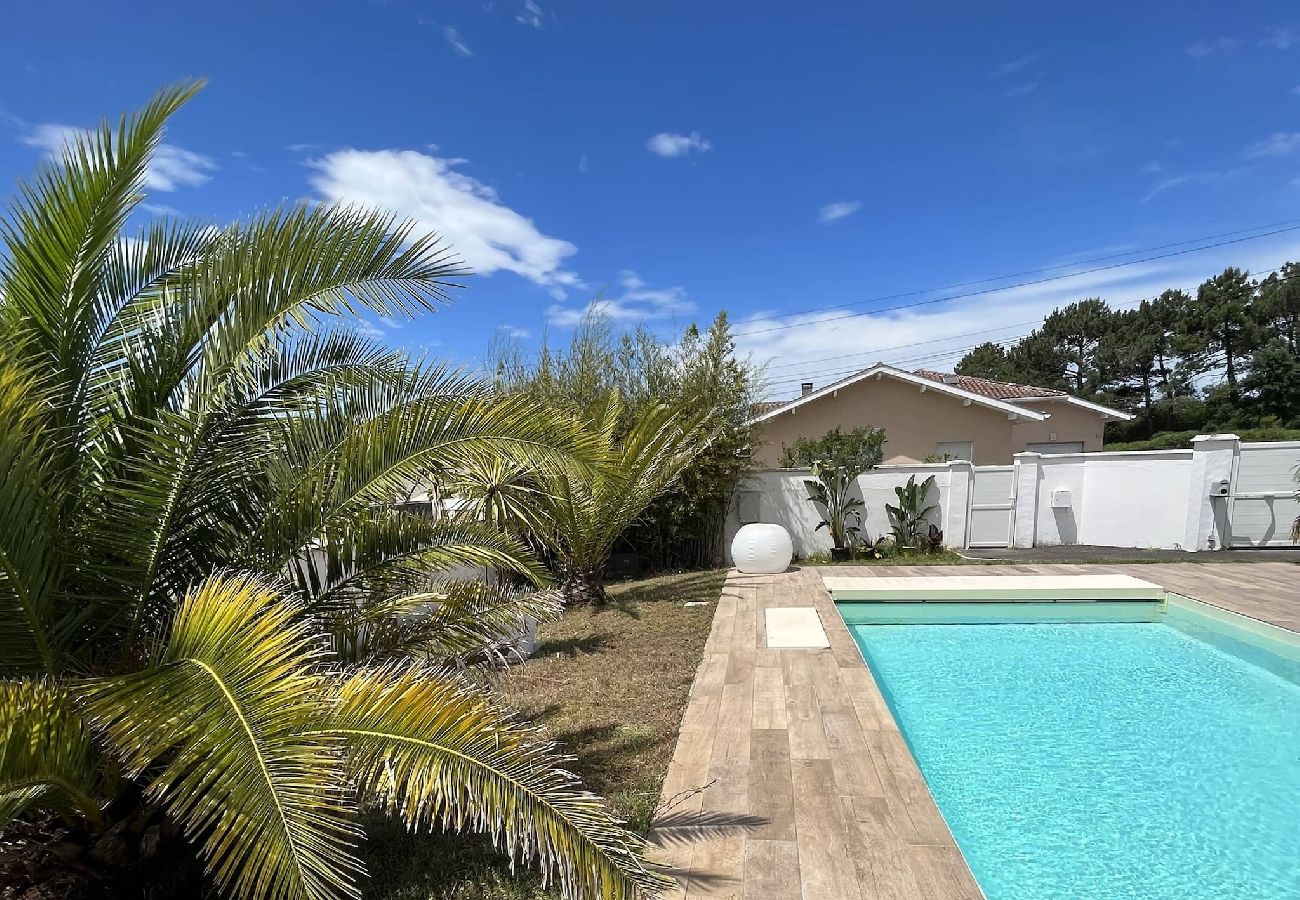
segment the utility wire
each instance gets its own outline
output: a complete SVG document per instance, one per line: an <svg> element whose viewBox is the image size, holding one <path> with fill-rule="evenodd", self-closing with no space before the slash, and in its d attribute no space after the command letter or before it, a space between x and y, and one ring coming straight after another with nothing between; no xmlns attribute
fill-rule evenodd
<svg viewBox="0 0 1300 900"><path fill-rule="evenodd" d="M997 293L1016 288L1034 286L1160 260L1237 244L1299 230L1300 224L1279 223L1285 225L1262 233L1222 240L1199 246L1150 255L1122 262L1071 271L1057 275L903 304L870 310L869 313L889 312ZM997 279L982 279L948 286L900 293L785 314L776 318L788 318L864 305L889 300L922 295ZM733 332L735 338L768 333L856 317L858 312L802 322L791 322L760 329ZM1032 271L1050 271L1061 266L1055 266Z"/></svg>

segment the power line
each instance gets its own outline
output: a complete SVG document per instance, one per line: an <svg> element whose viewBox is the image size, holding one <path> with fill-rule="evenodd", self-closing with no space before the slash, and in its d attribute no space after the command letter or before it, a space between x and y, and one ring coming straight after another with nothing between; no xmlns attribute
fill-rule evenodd
<svg viewBox="0 0 1300 900"><path fill-rule="evenodd" d="M1037 323L1042 320L1031 320L1030 322L1016 323L982 331L956 333L946 337L831 356L785 364L781 368L800 366L818 362L826 362L874 353L903 349L965 338L1024 325ZM847 369L842 368L808 371L790 375L764 385L768 391L780 386L797 385L811 378L830 378L834 381L862 371L865 367L859 364ZM976 344L965 347L948 348L919 356L912 356L893 360L891 364L908 365L935 359L940 359L972 350L982 344ZM1027 332L997 341L981 342L1010 347L1033 332ZM1157 299L1159 294L1114 305L1112 309L1121 309L1138 306L1143 303ZM1256 277L1263 277L1283 271L1284 263L1256 273ZM1283 276L1288 280L1299 276Z"/></svg>
<svg viewBox="0 0 1300 900"><path fill-rule="evenodd" d="M889 312L997 293L1021 287L1029 287L1097 273L1237 244L1299 230L1300 224L1279 223L1287 226L1261 233L1143 257L1113 264L1082 269L1038 279L1020 282L871 310L868 313ZM952 286L918 290L785 314L779 318L786 318L865 305L882 301L926 294L998 279L990 278L956 284ZM792 322L761 329L733 332L735 338L768 333L856 317L860 313L850 313L843 315L802 322ZM1030 271L1051 271L1058 266ZM1192 242L1186 241L1164 246L1175 246ZM1146 252L1155 247L1132 252ZM1241 232L1228 232L1224 235L1237 234ZM1259 226L1267 229L1274 226Z"/></svg>

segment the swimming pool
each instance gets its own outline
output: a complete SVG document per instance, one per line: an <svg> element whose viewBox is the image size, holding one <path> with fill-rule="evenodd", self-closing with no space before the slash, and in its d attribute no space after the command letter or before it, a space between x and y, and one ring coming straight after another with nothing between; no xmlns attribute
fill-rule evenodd
<svg viewBox="0 0 1300 900"><path fill-rule="evenodd" d="M1300 655L1270 642L1249 620L1182 601L1155 623L849 625L877 680L943 814L988 900L1063 898L1169 900L1276 900L1300 898Z"/></svg>

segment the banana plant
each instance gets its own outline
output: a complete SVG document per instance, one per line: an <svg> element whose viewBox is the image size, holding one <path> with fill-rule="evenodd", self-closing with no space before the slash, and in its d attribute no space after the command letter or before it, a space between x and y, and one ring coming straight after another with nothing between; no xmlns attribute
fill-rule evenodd
<svg viewBox="0 0 1300 900"><path fill-rule="evenodd" d="M886 504L886 512L897 547L920 551L925 551L936 544L933 534L938 533L938 541L942 541L942 532L938 532L937 527L927 523L926 517L939 508L935 504L926 505L926 501L935 483L935 476L929 476L918 485L914 474L905 485L895 487L898 506Z"/></svg>
<svg viewBox="0 0 1300 900"><path fill-rule="evenodd" d="M813 463L811 470L817 480L805 480L805 485L809 493L809 501L823 510L823 517L814 530L828 528L835 550L846 551L857 539L861 531L861 509L865 504L861 498L850 496L849 492L856 480L856 476L844 467L818 461Z"/></svg>
<svg viewBox="0 0 1300 900"><path fill-rule="evenodd" d="M559 609L548 594L464 590L440 582L440 574L468 565L508 569L541 586L548 574L521 540L489 523L461 516L434 519L405 511L399 500L444 472L502 459L537 473L586 471L597 445L577 424L549 416L441 365L421 365L356 333L358 314L415 317L441 307L466 273L449 247L382 213L329 205L290 205L227 227L156 219L127 234L166 122L200 86L191 83L162 91L141 111L77 136L20 191L0 223L0 751L0 826L15 843L39 841L42 821L94 852L75 854L77 876L141 880L144 870L114 865L101 850L158 828L182 830L177 852L197 852L209 883L237 900L315 900L359 896L360 807L384 808L416 829L473 829L489 834L512 860L533 862L571 898L632 898L664 883L645 863L643 844L575 781L541 733L518 722L461 673L477 651L518 623Z"/></svg>

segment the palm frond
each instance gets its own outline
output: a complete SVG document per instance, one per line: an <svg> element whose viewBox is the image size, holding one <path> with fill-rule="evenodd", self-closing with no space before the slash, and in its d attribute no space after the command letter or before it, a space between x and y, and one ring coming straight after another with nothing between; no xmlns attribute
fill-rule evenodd
<svg viewBox="0 0 1300 900"><path fill-rule="evenodd" d="M341 736L349 745L349 772L365 797L397 815L412 829L437 827L485 832L515 861L536 862L547 879L555 878L565 897L627 900L664 887L665 881L646 867L643 842L612 818L602 800L580 788L576 778L563 769L563 761L536 730L515 724L484 695L450 671L407 665L363 669L347 677L338 687L338 706L329 733Z"/></svg>
<svg viewBox="0 0 1300 900"><path fill-rule="evenodd" d="M500 660L511 651L498 649L513 642L533 625L555 619L564 608L556 591L525 590L506 584L491 584L481 581L452 581L432 592L365 599L353 606L339 608L324 615L325 628L333 637L336 658L349 664L392 657L413 657L429 661L464 661L481 655Z"/></svg>
<svg viewBox="0 0 1300 900"><path fill-rule="evenodd" d="M296 553L290 564L290 575L309 609L316 611L351 607L368 596L386 598L428 591L436 580L447 580L446 572L474 566L520 574L539 586L549 579L548 573L519 539L462 516L439 520L393 509L366 510L346 522L331 523L312 545Z"/></svg>
<svg viewBox="0 0 1300 900"><path fill-rule="evenodd" d="M32 184L19 185L19 198L0 227L6 251L0 258L0 324L7 335L23 346L23 352L46 367L57 382L58 402L50 407L59 416L58 426L75 431L85 426L85 401L95 347L115 311L115 297L101 290L105 259L111 254L127 217L141 198L146 170L168 118L200 88L198 82L161 90L138 114L123 117L115 128L106 121L93 130L70 137L59 160L44 163ZM64 450L73 457L75 446Z"/></svg>
<svg viewBox="0 0 1300 900"><path fill-rule="evenodd" d="M355 880L362 868L353 851L359 833L348 819L340 759L341 739L314 729L328 713L325 684L312 670L322 659L322 647L292 605L268 585L250 576L227 574L210 577L185 597L164 647L152 667L137 673L98 681L87 688L87 709L132 778L149 773L148 794L166 806L200 848L216 881L240 898L320 898L356 895Z"/></svg>
<svg viewBox="0 0 1300 900"><path fill-rule="evenodd" d="M63 686L45 679L0 680L0 828L35 803L47 808L74 810L96 824L100 818L100 807L96 796L98 761L90 730L81 713Z"/></svg>

